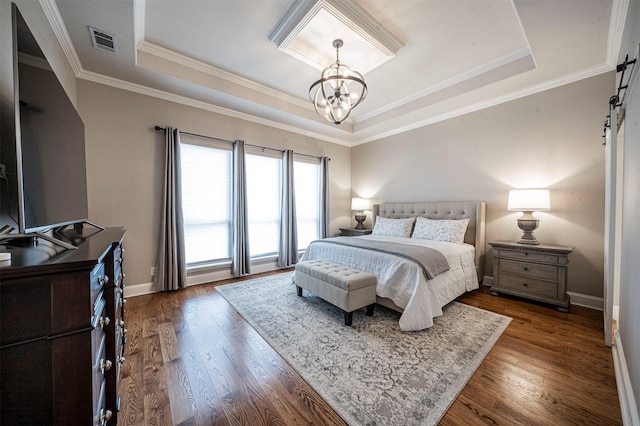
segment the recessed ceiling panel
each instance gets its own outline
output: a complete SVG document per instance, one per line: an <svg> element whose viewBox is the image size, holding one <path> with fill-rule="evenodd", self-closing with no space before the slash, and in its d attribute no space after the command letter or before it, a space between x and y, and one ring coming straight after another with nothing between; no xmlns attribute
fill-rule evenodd
<svg viewBox="0 0 640 426"><path fill-rule="evenodd" d="M343 39L344 45L340 54L341 61L353 69L365 74L393 58L403 43L387 30L355 2L338 0L299 0L291 8L271 35L270 40L278 45L279 50L320 70L336 61L336 52L332 44L335 39Z"/></svg>

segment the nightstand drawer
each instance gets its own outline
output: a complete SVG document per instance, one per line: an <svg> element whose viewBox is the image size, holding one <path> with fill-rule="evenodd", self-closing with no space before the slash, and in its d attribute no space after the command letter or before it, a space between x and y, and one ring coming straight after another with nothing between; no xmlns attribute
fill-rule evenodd
<svg viewBox="0 0 640 426"><path fill-rule="evenodd" d="M497 257L506 258L530 262L535 262L551 264L558 264L558 255L542 253L536 253L528 251L516 251L512 250L498 249Z"/></svg>
<svg viewBox="0 0 640 426"><path fill-rule="evenodd" d="M558 280L558 267L553 265L532 263L512 260L508 259L501 259L499 265L499 272L511 274L520 275L537 279L556 281Z"/></svg>
<svg viewBox="0 0 640 426"><path fill-rule="evenodd" d="M549 297L553 298L557 297L557 283L553 282L548 282L514 275L504 274L500 276L499 287L506 290L515 290L519 292L524 292L534 296Z"/></svg>

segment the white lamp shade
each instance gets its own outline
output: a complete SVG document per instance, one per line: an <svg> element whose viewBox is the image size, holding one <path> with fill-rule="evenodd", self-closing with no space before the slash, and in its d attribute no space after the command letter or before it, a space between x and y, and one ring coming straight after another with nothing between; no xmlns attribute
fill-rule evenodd
<svg viewBox="0 0 640 426"><path fill-rule="evenodd" d="M550 191L547 189L514 189L509 191L508 206L508 211L550 211Z"/></svg>
<svg viewBox="0 0 640 426"><path fill-rule="evenodd" d="M361 211L368 210L369 208L369 201L368 199L360 198L352 198L351 209L352 210L357 211Z"/></svg>

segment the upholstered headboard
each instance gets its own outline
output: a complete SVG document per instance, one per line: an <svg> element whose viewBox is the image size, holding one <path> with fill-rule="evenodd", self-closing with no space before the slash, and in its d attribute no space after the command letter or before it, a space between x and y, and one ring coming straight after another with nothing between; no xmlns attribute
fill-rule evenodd
<svg viewBox="0 0 640 426"><path fill-rule="evenodd" d="M479 281L483 279L484 275L485 252L486 248L485 239L485 223L486 205L484 202L472 201L462 201L460 202L402 202L374 204L372 209L374 226L376 217L399 218L415 217L419 216L431 219L470 219L464 238L464 242L475 246L475 263Z"/></svg>

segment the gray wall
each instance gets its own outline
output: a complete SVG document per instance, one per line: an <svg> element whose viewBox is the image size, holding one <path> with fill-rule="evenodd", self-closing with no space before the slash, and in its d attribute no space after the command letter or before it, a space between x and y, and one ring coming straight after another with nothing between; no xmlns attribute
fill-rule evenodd
<svg viewBox="0 0 640 426"><path fill-rule="evenodd" d="M487 203L487 241L518 239L521 233L515 221L522 214L506 210L509 189L520 187L545 187L551 189L551 211L535 213L542 223L535 233L542 243L575 246L575 251L570 256L568 291L601 298L603 294L604 183L604 150L602 144L602 124L608 112L608 100L614 89L614 73L608 73L426 127L352 148L351 178L353 194L382 201L457 200L481 200ZM492 275L492 259L489 254L486 261L486 275Z"/></svg>
<svg viewBox="0 0 640 426"><path fill-rule="evenodd" d="M334 235L349 224L350 206L350 149L344 146L319 141L312 138L217 114L207 111L82 80L78 80L78 108L85 124L89 212L90 219L101 226L124 226L128 229L125 241L127 286L151 282L150 269L154 265L159 234L164 135L154 130L154 125L177 127L185 131L229 140L242 139L247 143L281 149L289 148L296 152L330 157L330 233Z"/></svg>

